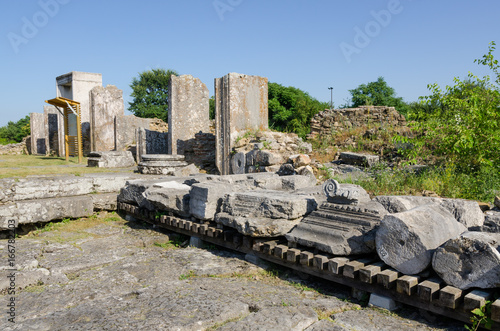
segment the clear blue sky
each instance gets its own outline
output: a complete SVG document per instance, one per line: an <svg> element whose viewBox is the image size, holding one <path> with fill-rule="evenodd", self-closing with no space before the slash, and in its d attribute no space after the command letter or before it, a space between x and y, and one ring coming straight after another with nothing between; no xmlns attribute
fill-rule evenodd
<svg viewBox="0 0 500 331"><path fill-rule="evenodd" d="M348 90L383 77L405 101L416 101L420 95L428 95L427 84L436 82L444 87L456 76L465 77L469 70L481 76L488 72L472 61L486 53L490 40L499 42L500 30L498 20L500 13L500 1L426 0L339 1L335 0L300 1L296 0L174 0L140 1L124 0L108 1L86 0L0 0L1 97L0 126L19 119L32 112L43 112L44 100L56 97L55 77L71 71L103 73L103 85L112 84L124 90L125 106L130 100L130 82L139 72L153 68L173 69L182 74L190 74L201 79L213 95L213 80L230 72L264 76L273 82L302 89L321 101L330 101L329 86L334 86L334 105L344 104L350 95Z"/></svg>

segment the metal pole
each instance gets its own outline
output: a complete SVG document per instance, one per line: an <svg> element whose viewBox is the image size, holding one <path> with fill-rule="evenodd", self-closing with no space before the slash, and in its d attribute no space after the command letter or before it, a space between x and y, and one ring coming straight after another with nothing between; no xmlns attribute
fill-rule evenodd
<svg viewBox="0 0 500 331"><path fill-rule="evenodd" d="M331 98L330 109L333 109L333 87L331 87L327 88L331 91Z"/></svg>

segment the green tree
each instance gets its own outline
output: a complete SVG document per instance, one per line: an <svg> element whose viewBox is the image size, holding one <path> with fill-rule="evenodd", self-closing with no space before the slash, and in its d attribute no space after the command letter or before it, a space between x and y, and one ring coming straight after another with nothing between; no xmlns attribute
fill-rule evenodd
<svg viewBox="0 0 500 331"><path fill-rule="evenodd" d="M500 96L498 62L494 59L492 54L495 49L495 44L491 42L488 54L483 56L483 60L476 60L475 62L489 67L496 76L493 84L489 76L479 78L471 73L463 80L455 77L453 86L446 86L444 91L436 84L427 85L432 94L423 100L424 105L432 105L436 109L425 117L425 120L415 123L416 138L408 141L413 143L415 147L407 152L408 156L413 160L430 153L440 158L447 166L451 166L461 173L472 174L483 172L487 169L494 171L500 171Z"/></svg>
<svg viewBox="0 0 500 331"><path fill-rule="evenodd" d="M23 138L30 134L30 116L25 116L27 117L23 118L16 122L9 121L7 125L3 127L0 127L0 143L4 144L15 143L21 142Z"/></svg>
<svg viewBox="0 0 500 331"><path fill-rule="evenodd" d="M356 107L364 105L383 106L388 106L395 107L401 114L406 114L408 110L408 106L401 97L396 97L395 91L392 87L388 86L383 77L379 77L377 81L359 85L358 87L349 91L351 94L351 107Z"/></svg>
<svg viewBox="0 0 500 331"><path fill-rule="evenodd" d="M172 70L158 69L153 69L139 73L138 79L134 77L130 86L132 90L131 96L133 100L129 105L129 110L139 117L148 118L159 118L165 121L168 119L168 82L171 75L179 75L176 71Z"/></svg>
<svg viewBox="0 0 500 331"><path fill-rule="evenodd" d="M300 137L304 138L310 131L310 122L313 116L319 112L329 108L328 102L321 102L311 97L308 93L294 87L286 87L277 83L268 83L268 103L270 127L278 131L293 132L297 133Z"/></svg>

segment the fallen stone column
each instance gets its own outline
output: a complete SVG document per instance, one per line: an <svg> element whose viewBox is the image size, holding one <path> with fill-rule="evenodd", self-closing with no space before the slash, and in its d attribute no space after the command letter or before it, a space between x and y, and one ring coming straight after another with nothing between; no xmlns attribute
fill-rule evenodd
<svg viewBox="0 0 500 331"><path fill-rule="evenodd" d="M428 197L412 196L377 196L374 199L383 205L389 213L397 213L406 211L416 207L428 204L439 204L451 213L458 222L462 224L470 230L473 228L482 226L484 222L484 215L477 202L470 200Z"/></svg>
<svg viewBox="0 0 500 331"><path fill-rule="evenodd" d="M448 284L463 290L475 287L484 288L493 288L500 287L500 234L475 232L466 232L459 237L448 241L436 250L432 262L432 267L441 278Z"/></svg>
<svg viewBox="0 0 500 331"><path fill-rule="evenodd" d="M399 271L405 274L416 274L426 269L431 263L433 254L436 248L448 240L456 237L467 230L465 227L456 221L452 214L442 207L438 205L423 205L404 212L393 214L389 214L384 217L376 234L376 250L381 259L387 264Z"/></svg>

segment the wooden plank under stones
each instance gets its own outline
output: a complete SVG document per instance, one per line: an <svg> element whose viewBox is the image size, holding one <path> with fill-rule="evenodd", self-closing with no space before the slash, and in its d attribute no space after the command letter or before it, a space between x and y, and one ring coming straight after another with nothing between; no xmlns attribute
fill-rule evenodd
<svg viewBox="0 0 500 331"><path fill-rule="evenodd" d="M488 292L480 290L475 290L464 296L464 310L467 311L471 311L475 309L485 305L487 300L489 300L492 296L492 294Z"/></svg>
<svg viewBox="0 0 500 331"><path fill-rule="evenodd" d="M224 233L223 229L217 228L215 231L215 238L219 238L223 239L223 231Z"/></svg>
<svg viewBox="0 0 500 331"><path fill-rule="evenodd" d="M229 242L229 243L233 242L234 237L235 233L234 231L227 231L223 232L223 237L224 241Z"/></svg>
<svg viewBox="0 0 500 331"><path fill-rule="evenodd" d="M199 233L199 229L200 225L199 223L195 223L193 222L191 226L191 231L195 233Z"/></svg>
<svg viewBox="0 0 500 331"><path fill-rule="evenodd" d="M429 279L424 281L417 286L417 292L420 299L426 302L431 302L438 299L439 297L439 290L440 290L442 286L442 282L440 279L434 278L433 279Z"/></svg>
<svg viewBox="0 0 500 331"><path fill-rule="evenodd" d="M346 277L354 279L357 278L360 269L364 267L373 261L372 259L361 259L357 260L354 260L349 262L344 265L343 274Z"/></svg>
<svg viewBox="0 0 500 331"><path fill-rule="evenodd" d="M377 283L383 286L384 288L389 289L393 288L396 286L396 282L400 275L396 270L392 269L387 269L383 271L382 271L378 274L377 275Z"/></svg>
<svg viewBox="0 0 500 331"><path fill-rule="evenodd" d="M364 267L359 270L359 277L361 281L367 283L371 284L376 283L377 280L376 277L381 271L387 267L385 263L381 261L368 265Z"/></svg>
<svg viewBox="0 0 500 331"><path fill-rule="evenodd" d="M264 242L262 249L262 251L264 254L273 255L274 249L277 245L279 243L275 240L273 241Z"/></svg>
<svg viewBox="0 0 500 331"><path fill-rule="evenodd" d="M253 245L252 249L257 252L260 252L264 244L261 242L255 242Z"/></svg>
<svg viewBox="0 0 500 331"><path fill-rule="evenodd" d="M185 230L190 231L191 231L191 229L193 222L189 221L186 221L184 227Z"/></svg>
<svg viewBox="0 0 500 331"><path fill-rule="evenodd" d="M397 279L396 285L396 289L398 293L405 294L409 296L412 295L417 292L417 286L419 281L419 277L415 276L405 275Z"/></svg>
<svg viewBox="0 0 500 331"><path fill-rule="evenodd" d="M491 319L496 322L500 322L500 299L498 299L492 303L491 308Z"/></svg>
<svg viewBox="0 0 500 331"><path fill-rule="evenodd" d="M439 299L439 305L443 306L448 308L455 309L458 307L461 302L463 292L459 289L452 286L447 286L440 290Z"/></svg>
<svg viewBox="0 0 500 331"><path fill-rule="evenodd" d="M185 228L186 220L182 219L179 219L177 224L177 228L178 227L182 229L184 229Z"/></svg>
<svg viewBox="0 0 500 331"><path fill-rule="evenodd" d="M202 235L206 235L206 233L208 229L208 224L200 224L199 229L199 233Z"/></svg>
<svg viewBox="0 0 500 331"><path fill-rule="evenodd" d="M343 257L337 257L329 259L328 264L328 270L333 273L339 275L341 275L343 271L344 265L350 261L350 259Z"/></svg>
<svg viewBox="0 0 500 331"><path fill-rule="evenodd" d="M247 236L243 236L242 244L244 248L251 249L252 249L254 240L253 239L253 238Z"/></svg>
<svg viewBox="0 0 500 331"><path fill-rule="evenodd" d="M274 249L274 256L275 256L281 259L286 259L286 254L289 248L285 245L277 245Z"/></svg>
<svg viewBox="0 0 500 331"><path fill-rule="evenodd" d="M235 234L233 238L233 243L236 247L237 248L241 246L242 245L243 237L242 235L238 233L239 234Z"/></svg>
<svg viewBox="0 0 500 331"><path fill-rule="evenodd" d="M300 260L299 260L301 265L310 266L314 265L313 264L314 253L307 251L302 251L300 254Z"/></svg>
<svg viewBox="0 0 500 331"><path fill-rule="evenodd" d="M323 255L314 255L313 262L313 267L314 267L320 270L328 270L328 257Z"/></svg>
<svg viewBox="0 0 500 331"><path fill-rule="evenodd" d="M216 229L217 228L209 226L207 229L206 235L209 237L213 238L215 237L215 233Z"/></svg>
<svg viewBox="0 0 500 331"><path fill-rule="evenodd" d="M287 261L290 262L294 263L299 262L300 258L301 251L299 249L295 248L289 248L287 252Z"/></svg>
<svg viewBox="0 0 500 331"><path fill-rule="evenodd" d="M166 222L167 215L166 217L166 215L162 215L160 218L160 223L165 224Z"/></svg>
<svg viewBox="0 0 500 331"><path fill-rule="evenodd" d="M175 227L179 227L178 226L179 219L172 217L171 220L171 226Z"/></svg>

